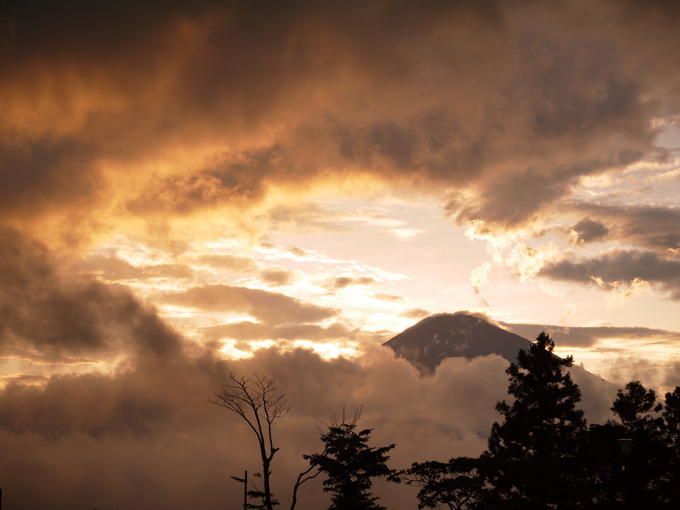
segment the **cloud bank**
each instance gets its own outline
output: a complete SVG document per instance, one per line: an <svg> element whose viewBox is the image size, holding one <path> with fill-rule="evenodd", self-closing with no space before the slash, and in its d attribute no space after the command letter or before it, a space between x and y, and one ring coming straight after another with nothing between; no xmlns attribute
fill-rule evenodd
<svg viewBox="0 0 680 510"><path fill-rule="evenodd" d="M243 209L290 199L332 183L338 190L357 182L415 186L422 190L452 188L444 208L459 221L480 220L508 229L531 221L571 192L581 179L620 168L653 153L655 129L649 121L674 114L678 106L664 98L679 85L673 72L678 36L674 28L680 15L674 2L657 1L643 10L635 1L549 5L540 2L420 3L417 9L407 2L338 4L324 1L284 7L267 2L197 1L99 3L94 7L75 1L47 8L40 2L9 2L3 9L4 44L0 165L2 216L28 226L49 216L63 238L68 221L81 227L69 236L82 239L122 223L128 226L199 216L225 208L244 221Z"/></svg>

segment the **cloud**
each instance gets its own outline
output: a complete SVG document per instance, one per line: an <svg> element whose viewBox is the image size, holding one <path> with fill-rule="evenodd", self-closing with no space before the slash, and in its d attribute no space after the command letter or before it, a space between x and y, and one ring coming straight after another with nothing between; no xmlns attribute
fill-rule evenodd
<svg viewBox="0 0 680 510"><path fill-rule="evenodd" d="M160 297L158 301L164 303L209 311L214 311L246 313L266 324L275 324L319 322L337 316L337 311L331 308L305 303L297 299L278 293L244 287L224 285L208 285L192 288L182 292L170 293Z"/></svg>
<svg viewBox="0 0 680 510"><path fill-rule="evenodd" d="M401 296L395 295L382 293L378 293L373 296L377 299L388 302L399 302L404 300L405 299Z"/></svg>
<svg viewBox="0 0 680 510"><path fill-rule="evenodd" d="M120 280L146 280L154 278L169 278L190 279L195 275L190 267L183 264L161 264L134 266L128 262L113 256L92 256L79 262L72 268L82 274L99 277L109 281Z"/></svg>
<svg viewBox="0 0 680 510"><path fill-rule="evenodd" d="M236 272L254 273L258 270L258 266L251 258L228 254L209 254L207 255L202 255L196 258L196 261L201 264L205 264L211 267Z"/></svg>
<svg viewBox="0 0 680 510"><path fill-rule="evenodd" d="M569 281L585 284L593 284L599 282L615 289L619 284L632 286L638 282L647 282L657 285L670 294L670 298L674 300L680 300L680 262L663 258L656 253L636 250L613 250L598 257L573 260L566 259L546 264L540 271L540 275L556 280Z"/></svg>
<svg viewBox="0 0 680 510"><path fill-rule="evenodd" d="M341 277L336 277L324 283L324 286L333 290L340 290L349 286L364 285L370 285L377 282L374 278L370 277L361 277L339 276Z"/></svg>
<svg viewBox="0 0 680 510"><path fill-rule="evenodd" d="M278 267L271 267L262 270L260 273L260 278L266 283L272 286L283 286L292 284L295 279L295 272Z"/></svg>
<svg viewBox="0 0 680 510"><path fill-rule="evenodd" d="M641 279L679 299L678 262L671 257L678 248L678 211L664 207L585 206L566 202L587 177L619 172L629 164L665 156L654 148L659 119L676 116L678 26L680 10L675 2L596 1L587 3L423 2L286 3L191 1L46 2L38 0L9 1L0 8L0 222L20 230L0 230L0 343L3 359L38 364L46 371L8 380L0 393L0 440L5 447L0 468L9 507L215 508L240 498L240 486L224 486L230 475L256 469L252 439L243 424L205 402L224 380L223 362L212 357L210 350L182 337L125 287L95 281L93 274L108 280L191 279L207 268L257 276L270 285L286 285L289 275L262 268L251 258L215 254L193 261L190 241L242 236L255 245L270 225L344 230L339 217L335 223L312 205L317 198L341 195L380 197L395 191L402 197L437 197L448 217L497 232L521 228L566 209L577 214L570 224L582 242L602 240L630 243L637 249L556 261L552 252L519 248L515 254L521 276L547 278L622 289ZM447 360L432 380L420 380L414 369L378 350L355 360L325 361L311 352L266 350L230 365L245 374L255 370L277 376L294 409L280 428L282 449L276 460L277 494L284 495L303 462L299 455L319 448L314 421L326 418L327 407L365 403L365 422L379 444L397 443L396 463L479 453L495 418L494 403L504 397L507 383L502 359ZM184 293L166 289L162 302L194 309L248 315L257 321L222 325L202 333L245 338L323 339L356 331L335 322L341 312L274 292L201 282ZM143 244L173 246L177 264L137 265L113 257L93 259L77 280L59 268L74 252L123 234ZM385 493L387 506L414 507L413 493L399 487ZM291 246L287 255L299 261L319 259L318 253ZM319 486L305 508L320 508L326 502ZM417 231L392 222L392 234L408 236ZM596 332L583 331L571 340L586 345ZM45 375L56 366L73 370L73 375ZM428 313L416 307L402 314L415 319ZM59 248L53 254L29 236Z"/></svg>
<svg viewBox="0 0 680 510"><path fill-rule="evenodd" d="M655 134L649 120L663 115L662 99L679 85L677 76L669 71L675 59L677 10L669 1L642 12L632 1L556 7L527 2L520 5L425 2L414 9L402 3L378 5L358 3L351 8L324 1L299 7L284 6L267 12L257 4L205 1L151 2L142 7L128 1L84 7L77 3L47 8L32 0L3 8L15 31L11 72L2 73L0 91L6 99L0 129L3 139L0 174L5 185L0 193L3 215L46 237L68 235L79 240L123 226L166 237L183 219L209 218L253 234L268 211L330 189L348 193L389 188L439 194L446 188L453 189L445 209L460 221L479 220L510 229L534 220L570 194L582 177L618 169L651 153ZM60 230L49 234L38 226L48 218Z"/></svg>
<svg viewBox="0 0 680 510"><path fill-rule="evenodd" d="M412 308L407 310L406 310L400 314L400 316L411 319L415 319L419 320L428 316L432 313L422 308Z"/></svg>
<svg viewBox="0 0 680 510"><path fill-rule="evenodd" d="M593 221L588 216L574 225L571 229L573 233L574 241L577 244L582 244L591 242L601 240L609 234L609 230L605 225L598 221Z"/></svg>
<svg viewBox="0 0 680 510"><path fill-rule="evenodd" d="M600 342L610 339L647 339L651 342L655 342L662 338L668 341L680 340L680 333L659 329L639 327L593 326L568 327L562 325L507 323L501 323L509 330L525 338L533 339L542 331L548 332L558 346L587 347L593 346Z"/></svg>
<svg viewBox="0 0 680 510"><path fill-rule="evenodd" d="M575 206L576 210L586 211L597 220L591 220L587 219L574 226L574 230L580 235L577 227L586 228L586 234L596 239L608 234L620 241L629 243L649 249L674 253L678 253L680 249L680 211L676 208L656 206L587 204L581 203ZM594 222L581 225L586 220ZM583 242L590 242L585 237Z"/></svg>
<svg viewBox="0 0 680 510"><path fill-rule="evenodd" d="M664 378L663 384L671 391L673 391L675 387L680 386L680 363L676 362L666 371Z"/></svg>
<svg viewBox="0 0 680 510"><path fill-rule="evenodd" d="M183 508L190 502L200 501L213 508L228 500L239 500L241 486L223 483L231 474L257 471L257 448L250 430L238 417L210 404L206 401L226 380L225 364L203 351L191 357L177 356L164 363L135 364L114 373L54 376L41 386L10 382L0 393L0 435L9 445L0 464L0 473L12 490L7 499L36 507L83 504L132 508L145 508L152 499L170 509ZM421 378L414 368L381 347L354 361L341 358L324 360L309 350L259 350L252 358L227 362L229 369L245 376L256 372L277 378L280 393L285 393L292 412L274 424L274 444L280 448L273 462L274 492L285 501L297 473L306 466L301 454L320 450L317 427L328 419L328 411L344 404L350 409L363 404L362 426L373 429L372 445L397 444L389 465L402 468L415 461L444 460L457 455L478 455L485 447L491 424L500 417L494 409L495 402L507 396L506 360L494 356L472 360L454 358L445 360L432 378ZM401 510L415 505L415 492L400 486L376 486L375 491L385 505ZM327 500L320 484L305 486L300 493L302 510L321 507ZM597 404L599 412L605 412L610 403L602 404L601 388L584 388L584 405ZM40 477L26 475L39 468Z"/></svg>
<svg viewBox="0 0 680 510"><path fill-rule="evenodd" d="M488 276L492 269L491 263L485 262L482 265L472 270L470 275L470 279L473 285L473 289L475 294L479 294L480 288L485 285L488 281Z"/></svg>
<svg viewBox="0 0 680 510"><path fill-rule="evenodd" d="M0 394L0 437L8 446L0 462L0 476L13 489L7 499L15 506L105 505L135 509L161 504L167 509L183 508L198 501L210 508L240 497L240 485L223 486L230 474L258 470L256 445L249 429L235 416L211 405L206 401L226 380L225 366L241 374L260 373L276 377L293 411L276 424L275 440L281 449L274 462L275 492L285 498L297 474L306 465L300 455L317 451L320 445L315 425L326 419L329 407L364 405L362 425L373 429L373 445L398 443L391 462L394 467L407 467L412 461L443 460L456 455L477 455L484 449L491 424L498 417L493 404L504 397L507 386L506 362L498 357L445 360L432 378L420 378L416 370L383 347L369 348L355 360L340 358L325 360L309 350L258 349L250 359L225 361L215 358L209 345L202 347L175 333L151 310L132 298L126 288L89 282L63 283L46 248L12 230L2 231L1 258L3 341L15 341L21 333L27 344L44 352L91 352L102 360L110 349L128 355L123 363L88 372L5 379ZM309 305L281 294L223 285L200 287L171 295L169 301L221 310L225 308L249 313L263 322L209 328L207 336L230 335L239 339L270 337L318 339L356 335L340 322L323 327L299 322L324 320L336 314L332 309ZM416 495L403 487L375 487L384 502L400 510L413 505ZM301 509L319 508L327 501L320 485L304 487ZM603 397L597 393L587 397L596 403ZM448 444L446 455L442 456L441 442ZM24 316L43 320L30 322Z"/></svg>
<svg viewBox="0 0 680 510"><path fill-rule="evenodd" d="M41 354L55 356L66 354L101 353L112 350L133 348L151 352L157 355L173 355L180 347L180 337L157 317L153 309L143 305L125 289L90 281L64 282L55 271L49 254L43 246L10 229L1 229L0 235L0 345L12 347L32 347L40 350Z"/></svg>
<svg viewBox="0 0 680 510"><path fill-rule="evenodd" d="M291 340L299 340L326 341L345 338L352 339L357 335L358 331L350 328L343 324L337 322L325 327L314 324L274 325L242 321L206 328L206 334L208 338L217 339L227 338L239 340L276 340L280 339Z"/></svg>

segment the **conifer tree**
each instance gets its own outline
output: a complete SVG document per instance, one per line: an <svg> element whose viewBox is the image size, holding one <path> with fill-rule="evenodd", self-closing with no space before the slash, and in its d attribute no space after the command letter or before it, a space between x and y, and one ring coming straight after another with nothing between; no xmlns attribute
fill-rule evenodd
<svg viewBox="0 0 680 510"><path fill-rule="evenodd" d="M663 485L665 498L670 508L680 508L680 386L676 386L673 392L665 393L665 401L663 414L664 422L664 435L668 451L667 455L668 461L666 468L667 472Z"/></svg>
<svg viewBox="0 0 680 510"><path fill-rule="evenodd" d="M672 459L664 435L664 418L659 414L663 408L663 404L657 403L655 391L644 387L638 380L627 383L624 390L619 390L611 409L621 422L622 430L626 438L633 440L632 451L624 460L624 470L622 478L624 483L622 494L624 506L630 508L663 508L662 504L666 500L668 471Z"/></svg>
<svg viewBox="0 0 680 510"><path fill-rule="evenodd" d="M566 369L573 365L573 357L561 358L553 353L555 342L543 331L527 351L520 349L516 363L512 363L506 371L510 378L508 393L515 398L514 402L499 401L495 407L504 417L503 423L494 423L488 442L488 450L484 455L493 467L487 475L492 488L490 506L497 508L570 508L574 499L573 485L577 477L576 454L584 433L586 424L582 411L576 408L582 394Z"/></svg>
<svg viewBox="0 0 680 510"><path fill-rule="evenodd" d="M332 493L332 504L328 510L385 510L371 493L372 479L378 477L388 477L394 473L385 464L390 457L386 455L395 445L377 448L368 446L371 429L356 431L357 423L361 413L357 411L352 419L346 419L344 409L341 419L331 416L331 422L326 433L321 434L321 440L326 444L323 453L304 456L312 466L317 466L319 471L327 475L327 479L323 482L324 491Z"/></svg>

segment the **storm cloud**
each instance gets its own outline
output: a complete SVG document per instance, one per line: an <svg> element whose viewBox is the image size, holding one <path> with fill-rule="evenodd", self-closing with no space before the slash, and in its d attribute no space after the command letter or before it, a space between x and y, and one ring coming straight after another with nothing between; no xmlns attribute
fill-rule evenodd
<svg viewBox="0 0 680 510"><path fill-rule="evenodd" d="M275 493L284 504L295 476L306 465L301 455L319 450L318 430L332 408L365 406L361 424L372 429L375 445L396 443L391 466L481 453L507 387L506 362L500 357L446 359L430 379L379 346L381 334L448 306L470 306L458 301L470 285L466 264L478 254L424 235L429 212L406 218L385 211L394 203L423 200L450 222L492 237L528 232L572 238L575 253L524 246L512 254L532 266L519 276L608 288L643 282L674 300L680 300L680 219L673 201L629 201L618 190L575 194L594 179L629 179L632 166L671 164L672 148L657 147L657 136L679 118L680 3L674 1L508 2L495 0L443 2L169 0L165 1L8 0L0 8L0 232L0 473L6 504L12 508L220 508L240 499L242 487L228 477L258 470L256 444L242 421L207 401L226 380L228 368L240 374L273 375L293 410L276 425ZM553 331L566 346L589 347L610 336L677 340L677 336L659 328L582 328ZM611 398L606 388L583 378L584 407L591 422L607 420ZM376 491L384 505L400 510L416 506L414 489L377 484ZM400 269L404 258L411 264L442 263L442 271L467 270L463 283ZM300 510L317 509L329 501L318 480L303 489ZM353 357L328 357L297 346L311 346L357 344ZM351 253L355 225L372 226L360 244L369 250ZM243 359L225 359L232 342L244 346ZM360 209L368 196L386 209ZM338 196L357 206L350 212L333 202ZM380 253L392 235L400 244ZM258 340L273 347L256 351ZM339 236L324 246L323 235ZM675 186L673 172L663 178Z"/></svg>
<svg viewBox="0 0 680 510"><path fill-rule="evenodd" d="M215 208L249 207L265 200L273 189L302 191L331 179L342 188L344 179L361 178L395 186L408 185L427 191L448 187L466 191L447 200L446 209L460 221L482 220L510 228L528 222L571 192L582 177L609 171L641 159L653 149L654 130L648 122L673 106L659 99L678 86L678 77L666 70L674 66L678 37L674 27L680 16L674 2L657 2L643 10L634 2L547 5L539 2L421 2L416 10L408 1L385 4L318 2L283 6L264 1L244 2L208 1L195 2L106 2L91 6L77 1L46 7L40 2L10 2L2 9L7 28L3 77L0 166L3 215L28 225L48 213L82 225L81 237L140 217L156 223L159 215L183 217ZM99 211L98 222L77 213L83 208Z"/></svg>
<svg viewBox="0 0 680 510"><path fill-rule="evenodd" d="M29 347L37 350L43 355L80 354L124 351L130 348L148 350L159 355L172 355L179 350L180 337L158 317L153 309L143 305L125 288L105 285L95 281L64 281L54 268L54 263L45 247L14 230L2 229L0 233L0 347Z"/></svg>

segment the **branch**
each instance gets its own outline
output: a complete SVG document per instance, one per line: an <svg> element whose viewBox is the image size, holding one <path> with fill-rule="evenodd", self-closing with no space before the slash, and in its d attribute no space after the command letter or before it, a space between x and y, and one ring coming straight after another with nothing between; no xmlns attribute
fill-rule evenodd
<svg viewBox="0 0 680 510"><path fill-rule="evenodd" d="M310 468L302 472L298 475L296 483L295 483L292 495L292 500L290 510L294 510L297 502L297 493L300 486L306 482L312 479L317 477L321 472L317 469L315 474L309 476L305 476L317 466L312 465Z"/></svg>

